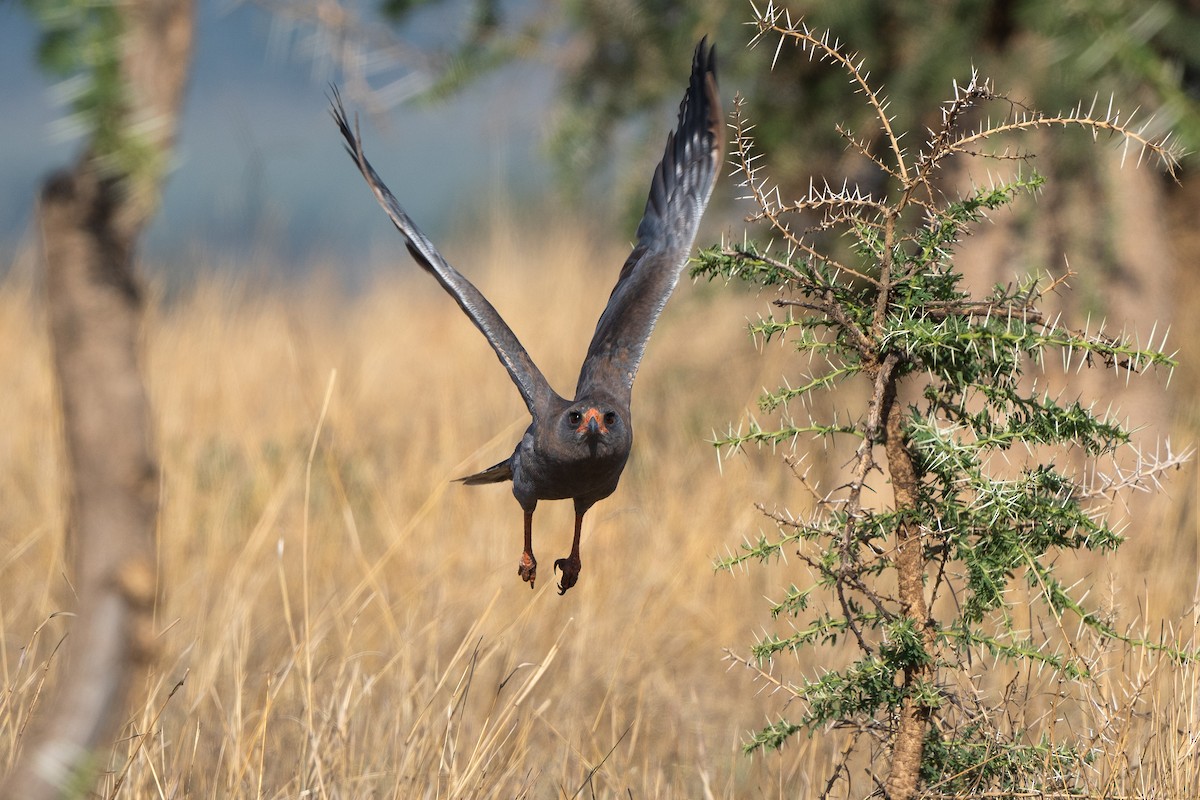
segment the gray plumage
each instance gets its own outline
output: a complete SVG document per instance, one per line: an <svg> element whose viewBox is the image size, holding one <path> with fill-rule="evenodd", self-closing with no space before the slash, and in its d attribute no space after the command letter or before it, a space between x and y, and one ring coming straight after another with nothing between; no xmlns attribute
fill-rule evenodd
<svg viewBox="0 0 1200 800"><path fill-rule="evenodd" d="M351 155L377 199L402 235L413 258L443 286L488 340L520 392L533 419L509 459L460 480L467 485L513 481L513 492L524 512L524 549L519 567L519 575L533 586L537 573L532 548L532 516L539 500L573 499L576 515L572 554L554 563L561 572L560 594L575 585L580 570L579 541L583 515L596 502L610 495L616 488L633 443L630 411L631 389L649 337L685 266L720 166L722 149L720 100L717 92L715 52L703 39L695 49L689 86L680 107L677 129L668 136L663 157L655 171L635 247L623 267L595 331L581 369L573 401L556 394L509 327L483 295L443 257L406 214L365 157L360 136L349 124L339 95L334 91L331 110Z"/></svg>

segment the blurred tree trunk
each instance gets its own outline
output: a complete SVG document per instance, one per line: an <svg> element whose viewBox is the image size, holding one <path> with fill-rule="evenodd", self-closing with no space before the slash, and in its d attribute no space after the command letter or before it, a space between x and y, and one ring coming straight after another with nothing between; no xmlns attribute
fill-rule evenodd
<svg viewBox="0 0 1200 800"><path fill-rule="evenodd" d="M53 699L39 720L0 796L30 800L87 794L126 718L128 696L154 654L153 614L157 584L154 543L158 482L147 399L138 364L142 301L134 266L137 243L156 206L162 166L138 173L115 170L90 148L74 167L50 177L43 189L39 211L50 325L70 480L70 529L78 607ZM118 6L122 19L123 125L158 165L165 164L174 138L193 41L191 1L135 0Z"/></svg>

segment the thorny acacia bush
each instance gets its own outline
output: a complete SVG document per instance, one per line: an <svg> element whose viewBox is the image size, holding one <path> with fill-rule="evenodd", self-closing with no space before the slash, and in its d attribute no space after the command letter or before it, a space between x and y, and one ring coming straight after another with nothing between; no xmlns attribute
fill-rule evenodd
<svg viewBox="0 0 1200 800"><path fill-rule="evenodd" d="M776 428L749 421L715 443L725 449L793 443L803 437L857 443L838 486L825 491L789 456L813 509L804 516L763 506L777 532L748 540L718 566L727 569L794 554L812 577L812 585L787 587L770 608L771 618L788 621L788 635L765 634L741 660L800 708L753 735L746 750L779 748L796 732L843 728L848 742L825 791L851 776L852 753L870 751L872 792L899 799L924 790L937 793L1077 790L1096 746L1015 721L1003 698L989 697L976 680L981 671L1008 667L1014 674L1047 676L1061 687L1090 681L1094 664L1076 644L1081 636L1099 637L1186 657L1179 649L1122 634L1058 575L1057 556L1071 550L1115 551L1123 539L1109 512L1114 492L1157 484L1158 475L1187 458L1170 451L1152 458L1136 451L1126 424L1084 400L1050 390L1037 377L1049 357L1074 369L1098 366L1124 377L1175 365L1162 346L1073 325L1042 310L1047 291L1060 288L1066 279L1036 278L973 296L955 262L955 245L985 215L1042 185L1015 137L1040 129L1074 128L1116 139L1131 153L1174 171L1177 153L1112 107L1046 115L1007 100L976 74L955 89L924 138L903 134L858 55L770 6L757 14L755 43L778 39L775 58L792 48L844 72L881 126L866 137L838 129L878 178L879 190L814 182L800 199L787 202L769 178L740 98L732 112L733 164L757 210L747 219L770 238L768 244L725 245L703 252L694 274L738 279L779 293L773 304L784 311L750 326L752 335L765 341L784 336L818 368L760 399L761 407L782 419ZM775 677L778 655L832 647L841 665L794 682ZM1004 176L955 196L943 171L956 158L993 159ZM810 404L818 393L854 381L864 387L865 406L847 416L818 420ZM871 481L891 483L891 501Z"/></svg>

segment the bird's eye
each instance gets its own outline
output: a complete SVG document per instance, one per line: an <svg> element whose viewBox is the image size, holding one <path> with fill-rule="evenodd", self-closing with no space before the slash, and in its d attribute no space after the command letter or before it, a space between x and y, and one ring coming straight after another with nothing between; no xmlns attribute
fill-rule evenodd
<svg viewBox="0 0 1200 800"><path fill-rule="evenodd" d="M615 424L617 420L617 415L613 412L609 411L604 416L604 422L606 426Z"/></svg>
<svg viewBox="0 0 1200 800"><path fill-rule="evenodd" d="M571 411L568 416L568 419L571 425L579 425L582 421L582 414L577 411Z"/></svg>

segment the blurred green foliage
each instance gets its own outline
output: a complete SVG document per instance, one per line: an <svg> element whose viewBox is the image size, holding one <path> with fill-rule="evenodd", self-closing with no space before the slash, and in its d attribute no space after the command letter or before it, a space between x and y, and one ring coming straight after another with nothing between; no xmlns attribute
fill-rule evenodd
<svg viewBox="0 0 1200 800"><path fill-rule="evenodd" d="M126 88L122 67L124 23L120 4L111 0L21 0L21 4L41 28L36 61L48 75L61 79L60 90L70 111L65 123L67 130L87 140L86 156L106 177L132 180L142 187L154 187L165 165L165 154L161 153L129 124Z"/></svg>
<svg viewBox="0 0 1200 800"><path fill-rule="evenodd" d="M22 5L42 29L37 51L38 64L50 75L68 82L66 93L72 114L69 123L74 130L91 136L93 151L102 156L114 154L122 148L121 118L122 98L120 34L122 29L121 17L114 3L101 0L22 0Z"/></svg>
<svg viewBox="0 0 1200 800"><path fill-rule="evenodd" d="M869 117L844 119L843 79L783 51L777 69L764 70L764 60L774 58L767 45L748 52L750 4L725 0L574 0L561 4L500 4L491 0L476 0L452 68L456 81L438 84L440 92L532 50L531 38L560 53L562 107L551 148L568 187L580 189L623 149L625 163L657 157L663 111L678 101L680 82L697 39L706 34L720 46L720 80L725 94L741 93L756 113L758 142L772 154L775 175L786 185L789 176L839 172L845 142L835 131L837 123L862 132L870 130ZM935 124L937 119L910 119L913 108L935 113L956 80L965 82L972 68L1013 90L1014 99L1048 111L1074 107L1079 86L1094 87L1102 107L1113 94L1156 115L1160 128L1174 130L1187 151L1200 150L1200 4L1194 0L1072 0L1049 4L1036 0L876 0L848 3L834 0L779 3L817 27L835 30L871 58L872 83L883 87L901 126L919 130ZM400 25L414 6L448 5L447 0L384 0L384 14ZM637 133L625 139L619 134L631 126ZM1065 152L1085 153L1067 142ZM640 183L630 193L643 195Z"/></svg>

